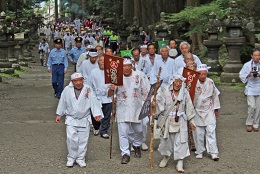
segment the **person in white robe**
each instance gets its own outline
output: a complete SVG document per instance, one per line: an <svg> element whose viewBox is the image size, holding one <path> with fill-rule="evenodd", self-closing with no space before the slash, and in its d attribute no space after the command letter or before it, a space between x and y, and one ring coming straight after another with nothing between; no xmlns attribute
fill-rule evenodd
<svg viewBox="0 0 260 174"><path fill-rule="evenodd" d="M65 50L67 53L71 50L71 44L72 46L71 41L72 39L70 33L69 34L69 29L67 29L66 32L67 32L65 36L63 37Z"/></svg>
<svg viewBox="0 0 260 174"><path fill-rule="evenodd" d="M79 72L83 75L84 79L84 83L87 84L89 84L89 77L91 73L92 70L99 67L98 64L97 60L98 58L98 53L96 49L91 49L88 53L89 59L85 60L81 63L79 70L78 68L78 72Z"/></svg>
<svg viewBox="0 0 260 174"><path fill-rule="evenodd" d="M169 57L169 51L166 45L161 48L161 58L156 59L154 65L151 71L150 82L152 84L156 83L157 79L158 72L160 67L162 68L160 76L160 79L163 80L161 87L169 85L169 78L173 76L172 75L176 73L179 68L175 63L173 59Z"/></svg>
<svg viewBox="0 0 260 174"><path fill-rule="evenodd" d="M183 73L184 67L189 68L187 69L195 70L196 72L197 64L195 62L193 55L194 54L189 53L185 53L187 54L184 54L184 60L185 66L183 67L180 67L177 72L177 74L182 75L183 75Z"/></svg>
<svg viewBox="0 0 260 174"><path fill-rule="evenodd" d="M246 97L247 95L248 112L248 116L246 121L247 131L251 133L252 129L257 132L259 131L259 127L260 109L260 72L259 74L260 68L260 60L259 62L260 56L260 50L256 48L254 50L253 48L251 55L252 59L248 62L243 65L243 67L239 73L239 76L242 82L246 84L245 91L244 90Z"/></svg>
<svg viewBox="0 0 260 174"><path fill-rule="evenodd" d="M83 61L89 59L89 55L88 54L90 50L94 48L92 45L88 45L86 48L86 52L82 53L79 57L77 62L76 69L78 71Z"/></svg>
<svg viewBox="0 0 260 174"><path fill-rule="evenodd" d="M156 60L161 58L161 55L157 54L156 53L156 49L154 44L153 43L149 43L147 46L148 54L147 55L148 59L150 62L152 66L153 67Z"/></svg>
<svg viewBox="0 0 260 174"><path fill-rule="evenodd" d="M208 68L206 64L202 64L197 66L197 71L200 72L199 78L196 85L194 101L194 106L196 111L196 115L194 120L196 125L196 129L193 134L195 142L196 150L196 158L199 159L203 158L203 154L206 149L207 153L211 155L211 157L214 161L218 161L219 159L218 155L219 153L217 145L216 134L216 124L218 115L218 111L220 108L219 94L220 94L219 90L216 87L212 79L208 78L207 75L209 67ZM204 140L206 140L206 148L205 150Z"/></svg>
<svg viewBox="0 0 260 174"><path fill-rule="evenodd" d="M152 65L148 59L147 57L142 58L140 52L141 51L137 48L135 48L132 50L132 54L134 59L135 64L134 62L134 68L138 70L143 72L148 78L150 77L150 73L151 71Z"/></svg>
<svg viewBox="0 0 260 174"><path fill-rule="evenodd" d="M176 63L177 63L179 67L185 67L184 56L184 54L189 53L190 53L190 47L191 47L189 43L184 41L180 43L180 45L181 55L176 58ZM201 65L202 64L199 58L197 58L199 57L193 54L194 60L197 65Z"/></svg>
<svg viewBox="0 0 260 174"><path fill-rule="evenodd" d="M129 129L133 129L134 133L133 140L132 144L135 151L135 156L139 158L141 157L141 147L143 135L142 125L142 121L138 119L142 107L142 103L143 103L147 96L149 91L150 85L138 71L132 71L132 63L131 59L125 58L123 68L123 86L118 86L116 92L116 120L118 125L119 143L121 151L122 159L121 164L126 164L130 161L129 138Z"/></svg>
<svg viewBox="0 0 260 174"><path fill-rule="evenodd" d="M178 172L184 172L183 165L183 159L189 156L190 154L188 142L188 124L194 131L195 127L194 120L195 112L190 96L184 84L185 80L187 80L180 75L176 74L169 79L169 85L162 87L159 91L156 97L157 101L156 103L152 102L152 107L156 107L156 113L158 121L155 128L159 130L160 134L160 144L158 150L164 157L162 161L160 162L159 167L163 168L166 167L172 153L174 154L174 160L178 161L176 168Z"/></svg>
<svg viewBox="0 0 260 174"><path fill-rule="evenodd" d="M96 68L92 70L89 78L90 84L90 85L93 89L96 95L102 106L102 110L104 117L100 122L96 122L96 121L92 119L92 121L94 128L93 133L94 131L94 135L98 135L100 131L100 135L102 138L109 139L108 130L110 126L110 122L112 107L112 95L114 95L114 93L115 85L111 84L105 84L104 65L104 56L100 56L98 60L98 62L99 68Z"/></svg>
<svg viewBox="0 0 260 174"><path fill-rule="evenodd" d="M50 26L51 25L48 25L46 31L45 29L46 40L50 43L51 42L51 38L52 32Z"/></svg>
<svg viewBox="0 0 260 174"><path fill-rule="evenodd" d="M97 122L103 117L101 106L98 101L93 90L90 86L83 84L83 78L82 74L78 73L73 73L71 76L71 83L65 87L60 98L56 113L57 114L56 121L58 124L60 121L62 116L66 115L65 122L66 126L67 144L68 153L67 158L67 162L66 167L73 167L75 162L81 167L86 167L85 156L87 151L87 147L90 129L91 118L90 117L90 111L94 116Z"/></svg>
<svg viewBox="0 0 260 174"><path fill-rule="evenodd" d="M146 139L148 130L148 127L149 119L147 115L146 117L142 119L142 123L143 135L141 149L144 151L148 150L148 147L146 143ZM132 50L132 55L133 53L134 60L132 60L132 62L133 70L139 72L142 77L145 81L146 84L150 84L149 80L145 73L141 71L135 67L137 58L140 55L138 51L134 51L137 49L138 50L140 49L136 48ZM129 139L132 144L133 141L134 133L133 129L130 129L129 132ZM132 145L131 147L131 151L134 152L134 149ZM145 98L144 100L146 100ZM143 106L143 103L142 104Z"/></svg>

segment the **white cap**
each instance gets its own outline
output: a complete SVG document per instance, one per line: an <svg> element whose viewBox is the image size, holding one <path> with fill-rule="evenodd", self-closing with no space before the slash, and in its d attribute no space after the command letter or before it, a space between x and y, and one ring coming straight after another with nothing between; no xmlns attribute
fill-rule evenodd
<svg viewBox="0 0 260 174"><path fill-rule="evenodd" d="M87 49L91 48L90 49L94 48L94 46L93 45L89 45L88 44Z"/></svg>
<svg viewBox="0 0 260 174"><path fill-rule="evenodd" d="M132 62L130 58L124 58L123 65L126 65L131 64L132 66Z"/></svg>
<svg viewBox="0 0 260 174"><path fill-rule="evenodd" d="M197 66L197 71L200 71L204 70L208 71L211 67L209 65L209 68L206 64L202 64Z"/></svg>
<svg viewBox="0 0 260 174"><path fill-rule="evenodd" d="M147 45L141 45L140 48L147 48Z"/></svg>
<svg viewBox="0 0 260 174"><path fill-rule="evenodd" d="M77 78L83 78L83 75L80 73L75 72L75 74L74 72L71 76L71 80L73 80Z"/></svg>
<svg viewBox="0 0 260 174"><path fill-rule="evenodd" d="M88 54L89 56L94 57L98 56L98 52L90 52L89 50Z"/></svg>

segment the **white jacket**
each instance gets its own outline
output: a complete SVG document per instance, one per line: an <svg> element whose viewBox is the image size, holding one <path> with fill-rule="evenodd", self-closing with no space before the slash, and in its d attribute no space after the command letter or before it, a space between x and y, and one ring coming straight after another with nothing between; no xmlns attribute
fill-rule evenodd
<svg viewBox="0 0 260 174"><path fill-rule="evenodd" d="M86 127L87 123L87 121L91 122L90 112L92 112L93 116L101 116L101 118L103 118L103 114L101 109L101 105L98 101L95 94L90 86L86 85L84 85L78 98L79 99L76 98L73 85L72 82L67 86L65 87L62 93L57 109L56 114L60 116L66 115L66 119L65 124L73 126L82 127Z"/></svg>

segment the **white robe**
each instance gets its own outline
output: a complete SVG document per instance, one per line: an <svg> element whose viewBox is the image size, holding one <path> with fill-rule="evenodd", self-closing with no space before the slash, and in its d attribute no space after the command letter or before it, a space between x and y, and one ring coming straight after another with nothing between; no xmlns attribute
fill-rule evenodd
<svg viewBox="0 0 260 174"><path fill-rule="evenodd" d="M157 77L160 66L162 68L160 76L160 79L163 80L161 87L169 85L168 80L169 82L170 76L171 78L173 74L176 73L179 67L176 65L174 60L169 57L168 57L166 61L163 61L162 57L156 60L155 59L154 67L152 69L150 79L150 83L153 84L157 82Z"/></svg>
<svg viewBox="0 0 260 174"><path fill-rule="evenodd" d="M112 101L112 96L108 97L108 92L110 85L111 84L105 84L105 81L104 70L101 70L100 68L96 68L92 70L89 77L90 86L92 87L96 95L98 100L102 103L100 104L111 103Z"/></svg>
<svg viewBox="0 0 260 174"><path fill-rule="evenodd" d="M161 138L160 143L158 150L163 156L171 156L172 153L174 153L174 160L179 160L184 158L190 155L188 143L188 121L193 123L193 119L195 116L195 112L190 96L188 92L184 86L181 88L178 97L172 97L172 84L167 86L163 87L157 95L157 105L156 114L160 114L158 119L158 123L161 122L160 125L163 129L160 129ZM172 111L168 112L171 109L176 100L180 102L179 106L174 106ZM177 116L179 116L179 121L176 123L175 119L177 108L178 108ZM169 113L168 117L166 115ZM154 128L157 129L157 126Z"/></svg>
<svg viewBox="0 0 260 174"><path fill-rule="evenodd" d="M246 84L245 91L245 95L260 95L260 79L258 76L257 78L251 77L247 78L247 75L251 72L253 67L256 66L258 66L260 72L260 63L256 64L255 64L252 60L246 63L245 63L243 67L239 73L239 76L242 82Z"/></svg>
<svg viewBox="0 0 260 174"><path fill-rule="evenodd" d="M64 39L65 47L66 48L70 48L71 46L71 36L69 35L70 36L66 35L62 38Z"/></svg>
<svg viewBox="0 0 260 174"><path fill-rule="evenodd" d="M186 65L184 61L184 57L185 56L181 55L179 56L175 59L178 67L185 67ZM199 56L197 56L193 54L192 54L194 58L194 60L197 65L197 66L202 64L199 58L197 57Z"/></svg>
<svg viewBox="0 0 260 174"><path fill-rule="evenodd" d="M141 74L137 71L132 71L132 76L128 77L123 76L123 86L118 86L116 94L117 100L116 106L117 110L116 111L116 116L117 122L131 122L140 123L139 116L142 106L142 104L146 98L148 94L150 87L150 85L146 79L147 77ZM127 83L128 79L130 82L130 84Z"/></svg>
<svg viewBox="0 0 260 174"><path fill-rule="evenodd" d="M152 69L152 65L149 59L148 58L148 57L141 58L141 55L140 58L138 62L138 66L137 64L136 69L138 69L138 70L143 72L148 78L150 77L151 69Z"/></svg>
<svg viewBox="0 0 260 174"><path fill-rule="evenodd" d="M78 59L76 67L76 70L79 71L79 69L83 61L88 59L88 52L85 52L81 54Z"/></svg>
<svg viewBox="0 0 260 174"><path fill-rule="evenodd" d="M65 87L62 93L57 109L56 114L60 116L66 115L66 119L65 124L67 125L79 127L85 127L88 125L87 122L91 122L90 112L90 108L93 116L101 116L102 119L104 117L103 116L100 103L99 103L93 90L90 86L86 85L84 85L78 98L79 99L76 98L73 85L72 82L67 86Z"/></svg>
<svg viewBox="0 0 260 174"><path fill-rule="evenodd" d="M90 61L90 59L86 59L88 60L85 60L82 62L78 71L79 72L83 75L84 79L84 83L89 85L89 77L92 70L99 67L98 65L98 61L96 61L93 65Z"/></svg>
<svg viewBox="0 0 260 174"><path fill-rule="evenodd" d="M219 97L218 97L220 93L218 89L216 87L212 79L208 78L206 78L205 82L202 84L200 84L199 80L198 80L195 91L194 104L195 109L196 111L195 124L198 126L206 126L211 124L215 122L216 120L214 112L215 109L220 109L220 104Z"/></svg>

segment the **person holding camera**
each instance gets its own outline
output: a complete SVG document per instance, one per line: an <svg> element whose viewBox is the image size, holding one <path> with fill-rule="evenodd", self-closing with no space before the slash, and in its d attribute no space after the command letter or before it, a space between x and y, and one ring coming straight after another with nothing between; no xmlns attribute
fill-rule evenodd
<svg viewBox="0 0 260 174"><path fill-rule="evenodd" d="M251 132L253 130L257 132L259 131L259 125L260 97L260 72L259 74L260 66L260 61L259 63L260 55L260 50L256 48L255 47L252 51L251 55L252 59L249 62L245 63L239 74L239 76L242 82L246 84L245 91L245 95L247 95L248 111L248 117L246 121L247 128L247 132Z"/></svg>
<svg viewBox="0 0 260 174"><path fill-rule="evenodd" d="M38 47L38 52L40 55L41 66L45 66L46 68L47 59L48 55L50 52L49 44L47 43L45 38L43 38L40 43Z"/></svg>

